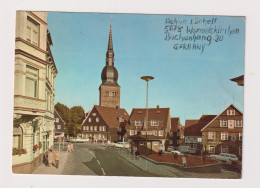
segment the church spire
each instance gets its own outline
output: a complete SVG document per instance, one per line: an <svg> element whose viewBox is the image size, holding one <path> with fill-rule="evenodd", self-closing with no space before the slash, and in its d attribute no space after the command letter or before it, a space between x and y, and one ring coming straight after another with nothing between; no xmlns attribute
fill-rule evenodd
<svg viewBox="0 0 260 188"><path fill-rule="evenodd" d="M112 28L110 23L110 28L109 37L108 50L113 50L113 46L112 37Z"/></svg>
<svg viewBox="0 0 260 188"><path fill-rule="evenodd" d="M114 53L113 48L112 33L112 28L110 23L110 29L109 36L108 47L106 55L106 65L114 66Z"/></svg>

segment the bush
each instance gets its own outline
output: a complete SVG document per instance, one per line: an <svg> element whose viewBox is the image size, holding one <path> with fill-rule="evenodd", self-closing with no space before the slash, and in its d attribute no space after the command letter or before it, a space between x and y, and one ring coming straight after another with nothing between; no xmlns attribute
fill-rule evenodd
<svg viewBox="0 0 260 188"><path fill-rule="evenodd" d="M12 155L17 155L26 154L27 153L26 149L22 148L13 148Z"/></svg>

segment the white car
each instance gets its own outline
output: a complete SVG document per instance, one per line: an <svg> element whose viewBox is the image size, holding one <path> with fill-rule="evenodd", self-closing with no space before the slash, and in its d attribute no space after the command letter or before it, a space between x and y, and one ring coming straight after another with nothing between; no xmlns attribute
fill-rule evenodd
<svg viewBox="0 0 260 188"><path fill-rule="evenodd" d="M117 142L119 143L114 143L114 146L118 148L128 148L126 149L130 148L130 144L129 143L121 142Z"/></svg>
<svg viewBox="0 0 260 188"><path fill-rule="evenodd" d="M183 155L183 153L177 150L172 150L174 151L169 151L173 154Z"/></svg>
<svg viewBox="0 0 260 188"><path fill-rule="evenodd" d="M229 164L231 164L233 160L234 161L238 161L238 159L236 155L232 154L224 153L222 153L218 155L216 154L212 154L211 153L210 158L226 162Z"/></svg>

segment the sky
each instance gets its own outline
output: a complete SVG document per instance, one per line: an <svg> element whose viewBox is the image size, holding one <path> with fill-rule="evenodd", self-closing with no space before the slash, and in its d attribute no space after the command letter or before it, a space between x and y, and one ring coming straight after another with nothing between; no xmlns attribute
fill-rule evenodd
<svg viewBox="0 0 260 188"><path fill-rule="evenodd" d="M101 73L104 66L108 42L110 24L112 25L113 45L115 56L115 65L119 74L118 82L121 87L121 108L125 108L130 115L132 108L146 108L146 83L139 77L149 75L155 78L149 82L149 107L159 106L164 108L169 107L172 117L179 117L183 126L186 119L197 119L206 114L219 114L231 103L243 112L243 87L239 86L230 79L244 74L245 21L243 17L166 15L120 14L78 13L48 12L48 27L51 33L53 44L51 48L58 72L55 82L55 103L59 102L71 107L78 105L82 106L86 112L99 103L99 87L101 83ZM192 29L193 33L187 33L187 28ZM180 48L185 44L185 49ZM172 25L170 32L170 27L164 28Z"/></svg>

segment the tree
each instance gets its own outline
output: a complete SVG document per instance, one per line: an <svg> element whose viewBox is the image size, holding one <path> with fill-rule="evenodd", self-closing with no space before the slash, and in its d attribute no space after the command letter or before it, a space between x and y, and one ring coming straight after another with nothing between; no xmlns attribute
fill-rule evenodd
<svg viewBox="0 0 260 188"><path fill-rule="evenodd" d="M71 130L73 132L69 132L74 136L77 136L81 131L81 125L85 117L85 113L83 108L80 106L75 106L70 109L70 122L72 127Z"/></svg>
<svg viewBox="0 0 260 188"><path fill-rule="evenodd" d="M56 111L57 111L64 121L67 123L70 121L70 109L65 105L58 102L55 106Z"/></svg>

